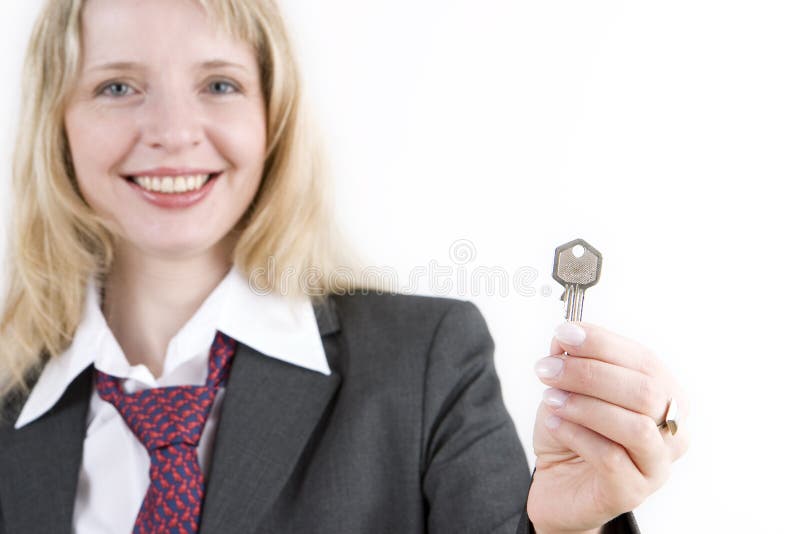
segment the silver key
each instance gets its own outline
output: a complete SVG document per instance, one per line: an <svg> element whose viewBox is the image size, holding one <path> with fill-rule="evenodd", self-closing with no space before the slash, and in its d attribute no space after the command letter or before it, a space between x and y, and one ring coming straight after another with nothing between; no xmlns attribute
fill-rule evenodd
<svg viewBox="0 0 800 534"><path fill-rule="evenodd" d="M582 239L575 239L556 248L553 271L553 278L566 288L560 299L565 302L565 316L567 321L580 321L582 316L584 293L587 288L596 284L599 279L602 262L602 254Z"/></svg>

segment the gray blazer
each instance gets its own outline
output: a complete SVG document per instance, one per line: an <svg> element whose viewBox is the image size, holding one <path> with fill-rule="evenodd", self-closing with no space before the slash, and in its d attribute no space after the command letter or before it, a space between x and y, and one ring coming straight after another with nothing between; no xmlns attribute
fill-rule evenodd
<svg viewBox="0 0 800 534"><path fill-rule="evenodd" d="M333 534L380 533L533 533L525 508L531 478L524 451L503 400L493 361L494 344L484 319L475 304L454 298L372 293L330 297L314 309L332 374L328 376L266 356L240 343L234 357L216 435L200 526L200 533L320 533ZM7 420L0 428L0 534L69 533L85 432L85 420L92 387L90 367L76 378L56 405L43 417L16 431L12 426L25 400L22 396L11 397L3 408ZM631 513L616 518L608 532L638 533Z"/></svg>

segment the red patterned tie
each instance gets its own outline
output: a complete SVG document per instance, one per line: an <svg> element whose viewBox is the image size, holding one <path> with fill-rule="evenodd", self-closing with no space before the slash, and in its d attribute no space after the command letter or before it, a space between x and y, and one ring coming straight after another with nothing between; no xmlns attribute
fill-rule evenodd
<svg viewBox="0 0 800 534"><path fill-rule="evenodd" d="M219 387L226 382L236 345L235 340L217 330L210 352L208 376L205 387L188 385L151 388L125 394L118 377L108 375L96 369L96 388L100 397L114 405L132 431L147 449L150 456L150 483L137 516L133 530L134 534L168 533L185 534L198 532L205 485L197 454L197 447L208 415Z"/></svg>

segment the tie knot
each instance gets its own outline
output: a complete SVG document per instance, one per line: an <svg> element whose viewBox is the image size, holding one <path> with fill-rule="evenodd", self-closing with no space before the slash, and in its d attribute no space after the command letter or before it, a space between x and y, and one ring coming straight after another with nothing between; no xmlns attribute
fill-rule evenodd
<svg viewBox="0 0 800 534"><path fill-rule="evenodd" d="M142 444L151 452L167 446L183 444L194 447L198 444L206 421L219 387L226 382L236 345L236 341L221 332L217 332L209 354L209 364L208 377L204 386L184 385L145 389L131 393L124 392L121 386L121 379L96 369L95 385L99 396L113 405Z"/></svg>

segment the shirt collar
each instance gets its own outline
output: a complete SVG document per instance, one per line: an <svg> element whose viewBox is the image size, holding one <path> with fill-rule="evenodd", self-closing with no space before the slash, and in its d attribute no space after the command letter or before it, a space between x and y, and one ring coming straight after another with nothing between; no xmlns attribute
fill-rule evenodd
<svg viewBox="0 0 800 534"><path fill-rule="evenodd" d="M328 375L331 373L324 350L313 307L308 296L296 299L273 293L262 293L251 288L248 279L234 266L206 299L194 315L169 342L164 370L165 375L198 352L210 349L216 329L267 356ZM145 366L128 366L123 353L107 324L100 308L98 283L94 277L90 277L87 285L82 318L69 347L60 356L49 359L26 401L15 424L17 429L38 418L54 406L72 381L91 364L107 373L152 382L152 377Z"/></svg>

